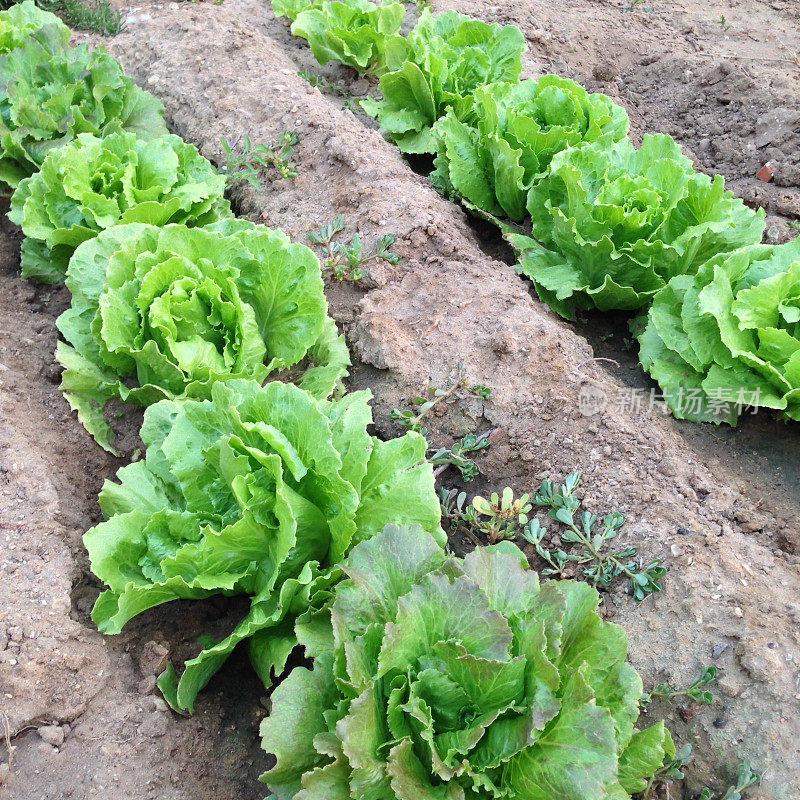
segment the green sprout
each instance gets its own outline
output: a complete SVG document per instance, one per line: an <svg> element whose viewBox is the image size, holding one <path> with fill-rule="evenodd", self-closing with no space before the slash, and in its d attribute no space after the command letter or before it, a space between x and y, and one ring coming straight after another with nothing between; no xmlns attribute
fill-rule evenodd
<svg viewBox="0 0 800 800"><path fill-rule="evenodd" d="M686 697L695 702L702 705L710 705L714 699L711 692L703 690L704 687L714 682L717 675L717 667L709 666L704 668L700 677L686 689L678 690L665 683L657 684L652 691L643 695L640 699L640 705L644 707L650 704L652 698L657 697L671 700L677 697Z"/></svg>
<svg viewBox="0 0 800 800"><path fill-rule="evenodd" d="M501 540L514 539L518 533L520 528L528 523L528 513L532 507L528 493L515 499L513 491L510 487L505 487L500 496L495 492L491 494L488 500L480 496L473 497L472 505L478 516L476 528L486 536L491 544Z"/></svg>
<svg viewBox="0 0 800 800"><path fill-rule="evenodd" d="M121 12L113 10L107 0L64 0L37 0L37 5L44 10L60 14L64 20L70 27L82 30L94 31L103 35L112 36L120 32L124 26ZM9 4L0 2L0 8L6 8Z"/></svg>
<svg viewBox="0 0 800 800"><path fill-rule="evenodd" d="M562 487L545 479L532 499L535 505L549 508L549 517L567 528L560 533L560 541L583 546L576 552L568 552L562 549L550 550L542 545L546 530L536 518L527 524L522 532L522 537L535 547L537 553L549 566L543 570L543 574L564 577L564 570L571 564L583 566L583 575L593 586L608 587L617 576L624 575L629 579L632 594L635 600L640 601L650 594L661 590L659 581L667 573L658 558L640 568L635 559L637 550L631 546L620 549L606 549L609 542L615 538L625 522L625 515L617 511L605 515L599 528L597 516L587 511L581 511L576 520L581 502L573 495L580 482L580 473L575 472L567 476Z"/></svg>
<svg viewBox="0 0 800 800"><path fill-rule="evenodd" d="M224 138L219 138L226 161L219 171L227 176L229 187L244 180L257 190L263 188L260 171L273 167L283 179L294 180L297 176L296 166L291 162L294 146L298 141L298 133L286 131L276 143L252 145L249 136L236 137L231 144Z"/></svg>
<svg viewBox="0 0 800 800"><path fill-rule="evenodd" d="M436 406L445 401L461 389L483 400L489 400L491 396L491 390L483 384L475 384L465 377L463 365L460 361L457 365L457 376L454 382L446 389L432 387L428 389L425 397L419 396L412 398L410 403L417 410L405 410L393 409L389 414L389 419L396 421L401 425L426 436L428 430L422 426L422 420L431 413Z"/></svg>
<svg viewBox="0 0 800 800"><path fill-rule="evenodd" d="M736 784L728 788L720 800L741 800L743 792L748 788L759 783L762 776L752 770L749 761L744 760L738 767ZM711 800L712 796L711 792L708 788L704 788L700 795L699 800Z"/></svg>
<svg viewBox="0 0 800 800"><path fill-rule="evenodd" d="M466 454L481 451L490 445L488 432L480 435L470 434L466 435L449 449L441 447L428 459L435 467L434 476L437 477L450 466L455 467L459 472L463 481L469 482L478 476L479 470L475 462L465 458Z"/></svg>
<svg viewBox="0 0 800 800"><path fill-rule="evenodd" d="M327 93L344 99L343 108L353 110L351 103L353 95L346 87L343 81L332 82L323 76L308 70L302 70L298 72L298 76L304 79L313 87L319 89L320 92Z"/></svg>
<svg viewBox="0 0 800 800"><path fill-rule="evenodd" d="M344 228L344 216L340 214L333 219L307 234L309 242L324 249L324 266L334 280L338 282L350 281L355 283L367 276L368 272L363 267L373 260L381 260L391 264L398 264L400 256L389 249L397 241L393 234L385 234L378 242L373 252L363 253L363 246L359 234L355 233L350 244L334 240Z"/></svg>

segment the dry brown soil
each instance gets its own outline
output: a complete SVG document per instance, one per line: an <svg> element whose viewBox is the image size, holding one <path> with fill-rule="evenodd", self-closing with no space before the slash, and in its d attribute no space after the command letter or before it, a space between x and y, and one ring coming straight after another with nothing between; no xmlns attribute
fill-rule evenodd
<svg viewBox="0 0 800 800"><path fill-rule="evenodd" d="M520 492L579 468L591 510L627 512L624 542L635 544L644 558L662 558L669 569L662 592L637 605L620 586L606 596L605 609L630 635L632 660L648 686L665 679L682 685L712 662L720 669L716 703L708 708L653 703L648 717L666 716L678 742L692 742L698 755L688 772L687 797L701 785L725 786L742 757L767 772L757 798L788 800L800 792L800 506L798 429L764 415L746 419L736 432L677 422L655 410L625 411L614 402L627 387L650 387L625 344L624 320L589 315L570 325L552 316L507 264L508 254L493 234L434 193L363 116L342 108L342 99L321 94L296 75L301 68L346 81L357 94L370 88L344 69L319 67L261 0L228 1L127 7L128 29L105 44L138 82L164 99L172 129L218 160L220 136L270 141L287 128L299 132L297 181L272 180L263 191L241 190L234 195L241 211L303 241L308 230L338 214L371 245L385 231L398 235L399 265L376 265L362 287L331 286L328 299L357 359L350 386L373 388L378 433L397 434L386 413L429 385L444 386L460 360L472 380L492 387L492 401L459 398L429 425L437 446L473 430L495 429L492 445L481 458L481 489L510 485ZM7 223L0 232L0 743L7 725L7 747L0 745L0 796L15 800L60 799L256 800L266 793L255 778L268 762L256 739L262 693L243 659L235 656L201 696L194 718L169 713L154 689L154 676L167 654L180 660L193 652L200 632L223 633L242 611L229 603L176 603L140 616L122 636L103 638L87 616L98 587L89 575L80 534L98 519L96 491L122 462L105 455L86 436L57 391L54 319L68 301L65 291L29 287L18 279L18 235ZM707 171L723 173L739 195L768 209L768 239L781 241L792 234L787 222L800 216L798 127L800 16L795 2L614 2L571 0L439 3L433 9L449 7L520 27L528 40L526 75L552 69L612 95L630 111L634 137L654 129L672 133ZM578 399L590 389L613 399L604 412L584 416ZM135 449L137 414L126 411L119 423L128 455ZM753 174L769 159L776 168L774 184L757 183ZM459 485L445 472L444 485Z"/></svg>

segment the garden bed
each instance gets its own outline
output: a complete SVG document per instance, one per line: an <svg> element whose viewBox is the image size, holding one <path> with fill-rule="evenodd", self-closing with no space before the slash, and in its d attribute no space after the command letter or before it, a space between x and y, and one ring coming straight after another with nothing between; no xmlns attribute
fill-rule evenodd
<svg viewBox="0 0 800 800"><path fill-rule="evenodd" d="M503 245L419 178L365 118L341 107L341 99L322 94L297 75L300 68L352 82L352 73L316 67L304 43L294 39L262 2L228 0L223 4L142 6L130 11L127 29L106 44L135 80L164 101L171 129L219 161L219 137L274 141L285 130L297 131L297 179L234 193L240 213L282 229L296 241L337 214L370 245L386 232L397 235L398 265L379 263L362 286L332 285L327 297L357 361L348 386L373 390L377 432L398 433L387 413L430 386L445 387L461 362L470 380L491 387L492 400L460 399L428 423L433 443L447 445L467 432L493 431L491 447L481 456L479 489L511 487L521 492L580 469L587 506L599 512L623 510L629 518L623 536L645 559L662 558L668 570L663 591L637 605L621 585L606 596L606 614L627 629L632 661L648 685L664 680L685 684L707 663L721 668L716 704L693 715L657 702L647 716L667 716L678 742L692 742L698 755L689 773L690 786L725 782L743 757L767 772L759 796L779 800L796 796L798 747L799 570L798 432L763 413L734 432L677 422L645 404L630 409L631 390L651 387L626 350L621 328L588 316L571 325L557 319L503 260ZM12 797L257 798L264 793L254 778L267 765L257 741L259 687L241 662L232 661L200 697L194 718L182 719L167 711L151 684L165 650L179 659L192 650L194 634L237 614L224 604L205 603L148 612L120 637L101 638L86 614L95 593L79 537L97 518L95 492L119 464L93 445L69 412L53 381L54 318L67 302L65 290L34 289L18 281L14 261L19 242L8 224L4 229L1 309L3 331L2 562L11 577L0 586L9 643L3 652L5 709L16 748L9 782ZM786 52L768 37L796 12L776 1L762 19L727 9L729 31L716 21L717 9L690 3L668 15L647 3L629 12L624 4L527 4L502 6L447 4L489 20L517 23L528 38L527 73L551 69L613 95L630 113L636 135L650 129L671 132L709 172L721 171L744 199L767 207L769 236L785 240L798 201L796 136L754 149L767 109L797 106L799 67L782 60ZM774 160L780 180L762 185L752 177L762 161ZM609 406L593 415L587 397L608 397ZM137 447L131 431L121 439L127 456ZM442 485L460 485L448 471ZM137 430L133 416L121 426Z"/></svg>

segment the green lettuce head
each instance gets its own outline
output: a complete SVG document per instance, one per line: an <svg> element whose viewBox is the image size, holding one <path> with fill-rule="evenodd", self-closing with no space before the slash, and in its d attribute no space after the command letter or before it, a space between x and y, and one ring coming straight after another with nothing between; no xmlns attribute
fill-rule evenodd
<svg viewBox="0 0 800 800"><path fill-rule="evenodd" d="M431 128L451 107L457 120L469 121L473 118L472 95L476 88L495 82L512 82L517 80L521 71L521 54L525 47L523 36L517 27L485 23L459 14L451 10L434 15L426 8L408 38L408 56L399 68L382 76L379 85L383 98L380 102L368 97L362 103L365 111L375 119L404 153L436 153L436 143Z"/></svg>
<svg viewBox="0 0 800 800"><path fill-rule="evenodd" d="M307 40L316 60L323 65L332 61L351 67L360 74L370 73L380 75L388 69L395 69L403 60L407 49L405 39L398 35L405 13L403 3L393 2L377 5L367 0L327 0L319 6L301 11L297 16L291 27L292 34Z"/></svg>
<svg viewBox="0 0 800 800"><path fill-rule="evenodd" d="M314 661L313 670L296 668L272 695L272 711L261 727L264 748L277 756L277 765L262 777L279 800L427 799L624 800L646 788L648 779L675 750L663 723L636 732L642 682L625 660L628 646L625 631L597 616L598 593L585 583L567 581L540 583L520 550L510 543L479 549L462 559L449 559L434 539L415 528L389 526L379 535L356 546L343 569L347 579L335 587L331 607L297 621L296 634Z"/></svg>
<svg viewBox="0 0 800 800"><path fill-rule="evenodd" d="M208 397L216 381L247 377L262 382L270 373L296 365L307 357L317 364L299 378L300 384L319 397L327 397L344 377L349 360L346 346L328 317L318 259L306 246L291 243L282 232L236 220L224 220L208 228L188 228L183 225L156 226L134 223L109 228L77 248L68 267L66 284L72 295L72 305L56 322L67 343L59 343L56 356L63 366L62 390L86 428L102 446L114 453L111 433L102 409L112 397L146 406L165 398Z"/></svg>
<svg viewBox="0 0 800 800"><path fill-rule="evenodd" d="M13 4L6 10L0 12L0 56L23 45L32 34L46 26L51 26L51 40L54 46L65 50L69 39L69 28L55 15L38 7L33 0L25 0L25 2Z"/></svg>
<svg viewBox="0 0 800 800"><path fill-rule="evenodd" d="M172 668L160 680L166 696L174 708L191 710L196 695L240 641L248 640L256 669L268 687L272 670L279 674L295 644L294 619L328 604L330 586L342 576L337 566L352 545L379 532L388 522L415 523L440 537L440 513L431 466L424 460L426 441L416 432L382 443L366 433L371 420L368 391L349 394L335 401L317 401L296 386L273 381L262 387L255 381L236 380L213 385L210 400L162 401L146 409L141 435L147 449L145 459L119 469L118 483L106 482L99 499L106 520L84 536L93 572L110 587L98 598L91 617L103 633L118 633L129 619L151 607L179 598L196 599L218 594L251 596L250 610L224 641L208 643L196 658L189 661L176 687Z"/></svg>
<svg viewBox="0 0 800 800"><path fill-rule="evenodd" d="M677 418L734 425L746 407L777 409L788 419L800 421L800 239L787 244L775 246L756 245L710 259L694 276L677 276L656 296L639 336L641 364L661 386L666 402Z"/></svg>
<svg viewBox="0 0 800 800"><path fill-rule="evenodd" d="M229 203L223 198L225 179L194 147L177 136L169 135L145 141L126 131L98 138L90 134L80 134L74 142L49 152L38 173L21 181L13 195L9 217L20 226L26 237L22 245L22 276L48 283L63 283L67 266L76 247L106 228L127 223L206 225L231 215Z"/></svg>
<svg viewBox="0 0 800 800"><path fill-rule="evenodd" d="M69 48L64 45L62 28L48 24L31 35L23 45L0 57L0 181L14 188L24 178L37 172L49 151L62 146L82 133L101 135L123 130L130 131L146 139L166 134L161 101L136 86L122 72L120 65L101 46L92 51L85 45Z"/></svg>
<svg viewBox="0 0 800 800"><path fill-rule="evenodd" d="M548 173L529 190L528 202L533 238L512 234L507 237L518 252L518 270L532 279L540 298L563 317L570 317L574 309L628 310L646 307L656 293L675 275L692 273L712 255L759 242L764 228L764 211L754 212L724 189L724 179L694 173L689 162L669 135L647 135L637 151L626 138L610 147L606 142L583 144L554 155Z"/></svg>
<svg viewBox="0 0 800 800"><path fill-rule="evenodd" d="M515 83L499 83L475 89L472 125L461 121L452 109L434 125L433 131L437 144L436 170L431 177L434 183L449 193L457 193L469 204L491 214L521 221L527 214L526 204L529 188L544 174L554 155L570 146L595 141L615 142L626 136L630 124L625 110L601 94L589 94L575 82L552 75L545 75L537 80L530 79Z"/></svg>

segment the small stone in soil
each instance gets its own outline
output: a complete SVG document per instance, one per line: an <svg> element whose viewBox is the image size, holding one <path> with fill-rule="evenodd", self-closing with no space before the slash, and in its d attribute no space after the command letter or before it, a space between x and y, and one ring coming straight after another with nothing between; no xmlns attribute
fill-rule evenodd
<svg viewBox="0 0 800 800"><path fill-rule="evenodd" d="M756 174L756 178L761 181L767 183L771 182L774 176L774 168L769 162L762 167Z"/></svg>
<svg viewBox="0 0 800 800"><path fill-rule="evenodd" d="M728 647L728 643L723 642L719 642L713 646L711 656L713 660L717 660Z"/></svg>

